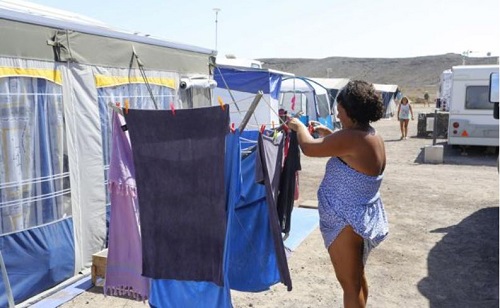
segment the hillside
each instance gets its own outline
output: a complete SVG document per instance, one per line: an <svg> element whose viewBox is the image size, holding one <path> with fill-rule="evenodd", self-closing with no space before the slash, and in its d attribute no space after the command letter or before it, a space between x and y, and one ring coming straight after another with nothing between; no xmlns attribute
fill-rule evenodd
<svg viewBox="0 0 500 308"><path fill-rule="evenodd" d="M264 67L292 73L298 76L311 77L321 77L361 79L375 83L388 84L397 84L402 89L403 93L415 99L422 96L426 90L434 98L437 92L440 74L453 66L462 64L463 58L460 54L447 54L443 55L408 58L360 58L332 57L321 59L302 59L298 58L288 59L270 58L257 60L264 62ZM489 64L498 64L498 57L471 58L466 58L466 64L470 65Z"/></svg>

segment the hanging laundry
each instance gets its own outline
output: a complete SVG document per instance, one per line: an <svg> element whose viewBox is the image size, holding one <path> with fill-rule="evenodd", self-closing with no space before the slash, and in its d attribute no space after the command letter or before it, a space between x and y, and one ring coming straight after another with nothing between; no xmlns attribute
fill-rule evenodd
<svg viewBox="0 0 500 308"><path fill-rule="evenodd" d="M229 129L229 108L222 109L218 106L205 108L177 110L174 116L170 110L139 110L131 109L125 116L131 140L136 176L138 199L140 203L140 216L142 239L143 275L152 278L197 281L210 281L220 286L223 285L222 265L226 227L226 205L224 185L224 157L225 137Z"/></svg>
<svg viewBox="0 0 500 308"><path fill-rule="evenodd" d="M286 285L288 291L292 291L292 284L291 280L281 233L281 229L278 217L277 206L278 193L280 176L282 168L283 150L284 139L283 134L279 134L278 138L269 137L264 134L260 134L258 141L258 154L256 166L256 180L260 183L264 183L266 190L266 199L269 211L269 223L274 241L274 245L281 279L281 282Z"/></svg>
<svg viewBox="0 0 500 308"><path fill-rule="evenodd" d="M193 307L216 308L227 308L232 307L229 283L225 283L224 286L219 286L211 282L201 282L160 279L152 279L149 303L151 307ZM230 281L227 277L229 260L231 235L233 230L229 227L232 223L232 217L229 213L233 213L235 204L234 199L239 197L240 159L240 154L239 131L235 130L234 135L233 133L226 135L225 175L226 203L228 204L228 229L226 234L223 265L224 281Z"/></svg>
<svg viewBox="0 0 500 308"><path fill-rule="evenodd" d="M256 170L257 148L252 146L252 151L244 156L241 161L241 166L238 171L238 178L233 179L230 187L228 203L231 207L234 203L234 210L229 212L228 227L230 231L229 250L230 248L229 259L228 277L230 288L234 290L249 292L257 292L268 290L270 286L280 282L280 277L273 237L270 226L269 209L266 199L266 187L256 182ZM258 134L251 131L245 131L242 135L249 139L257 140Z"/></svg>
<svg viewBox="0 0 500 308"><path fill-rule="evenodd" d="M291 216L294 204L297 177L296 174L301 169L300 158L300 151L296 132L293 131L288 134L289 142L288 149L280 179L279 191L277 203L277 210L282 233L289 234L291 227Z"/></svg>
<svg viewBox="0 0 500 308"><path fill-rule="evenodd" d="M149 279L142 276L142 254L138 204L136 191L135 174L130 143L127 133L122 130L119 116L113 112L112 125L112 151L110 160L109 179L109 185L111 204L111 209L109 231L109 240L104 290L104 294L115 295L126 295L139 300L147 300L149 293Z"/></svg>

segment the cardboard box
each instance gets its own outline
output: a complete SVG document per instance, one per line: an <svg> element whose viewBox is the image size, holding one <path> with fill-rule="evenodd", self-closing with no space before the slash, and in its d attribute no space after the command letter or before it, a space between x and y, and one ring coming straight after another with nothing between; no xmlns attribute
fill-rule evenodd
<svg viewBox="0 0 500 308"><path fill-rule="evenodd" d="M91 279L92 283L96 285L97 278L100 278L105 279L106 268L107 262L107 258L108 248L97 253L92 255Z"/></svg>

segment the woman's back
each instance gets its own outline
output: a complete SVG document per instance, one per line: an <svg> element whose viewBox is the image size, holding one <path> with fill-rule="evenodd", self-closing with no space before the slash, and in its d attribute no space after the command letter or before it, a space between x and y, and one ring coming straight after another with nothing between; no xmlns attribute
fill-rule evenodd
<svg viewBox="0 0 500 308"><path fill-rule="evenodd" d="M380 135L377 134L374 128L370 127L366 131L362 130L350 129L344 131L345 137L351 139L351 148L347 151L346 155L339 155L340 158L348 165L352 168L361 173L372 176L376 176L382 174L385 168L386 159L384 142Z"/></svg>

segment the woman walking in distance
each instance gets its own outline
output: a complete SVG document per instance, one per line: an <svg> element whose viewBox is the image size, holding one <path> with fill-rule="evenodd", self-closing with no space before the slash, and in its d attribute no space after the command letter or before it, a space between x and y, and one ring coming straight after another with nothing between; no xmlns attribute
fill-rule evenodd
<svg viewBox="0 0 500 308"><path fill-rule="evenodd" d="M409 121L414 119L413 115L413 111L410 103L407 97L405 95L401 100L399 105L397 115L398 113L398 118L400 122L401 136L400 140L407 139L408 127L408 125Z"/></svg>
<svg viewBox="0 0 500 308"><path fill-rule="evenodd" d="M369 251L382 242L388 234L388 223L379 190L383 177L386 160L384 141L370 124L383 116L383 104L372 85L363 81L350 81L340 92L337 98L338 104L338 116L342 124L342 129L334 132L322 125L312 125L321 138L314 139L310 134L307 127L297 119L292 119L288 124L291 129L297 132L299 144L304 154L313 157L331 157L327 163L324 177L317 192L319 204L320 229L338 280L343 290L344 307L365 307L368 296L368 286L364 270Z"/></svg>

